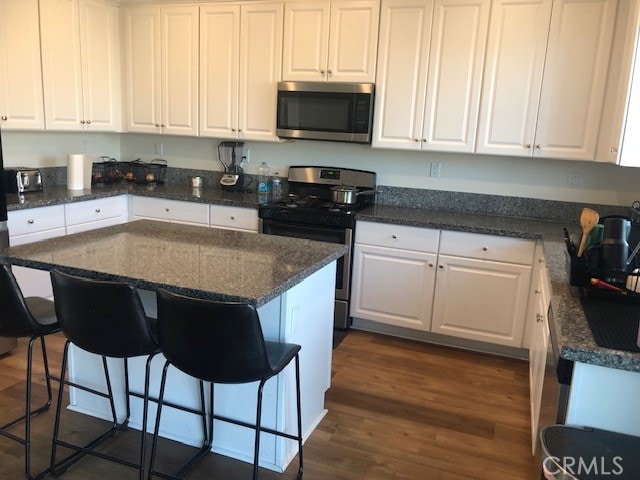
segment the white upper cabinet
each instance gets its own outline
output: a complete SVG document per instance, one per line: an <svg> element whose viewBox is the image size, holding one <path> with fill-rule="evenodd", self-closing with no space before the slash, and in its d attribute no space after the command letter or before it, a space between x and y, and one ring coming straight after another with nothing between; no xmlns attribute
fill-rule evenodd
<svg viewBox="0 0 640 480"><path fill-rule="evenodd" d="M539 100L551 12L552 0L495 0L493 4L484 77L483 91L477 148L477 152L481 153L511 155L531 155L534 139Z"/></svg>
<svg viewBox="0 0 640 480"><path fill-rule="evenodd" d="M594 160L596 144L604 95L616 13L617 0L554 0L552 15L535 140L534 156L550 158L566 158L582 160Z"/></svg>
<svg viewBox="0 0 640 480"><path fill-rule="evenodd" d="M139 7L125 7L124 12L125 64L126 90L127 130L133 132L161 133L198 136L198 95L199 15L197 6L175 6L159 7L141 6Z"/></svg>
<svg viewBox="0 0 640 480"><path fill-rule="evenodd" d="M378 35L379 2L374 0L353 0L328 2L306 1L286 2L285 7L285 15L283 57L283 80L291 81L373 82L375 78L376 51Z"/></svg>
<svg viewBox="0 0 640 480"><path fill-rule="evenodd" d="M38 9L38 0L0 0L0 126L3 130L16 129L25 129L44 130L44 110L43 106Z"/></svg>
<svg viewBox="0 0 640 480"><path fill-rule="evenodd" d="M616 0L495 0L492 18L477 152L509 155L582 160L594 160L604 95L617 6Z"/></svg>
<svg viewBox="0 0 640 480"><path fill-rule="evenodd" d="M42 42L42 71L44 83L45 121L47 130L76 130L117 131L121 129L121 104L119 8L97 0L48 0L40 2L40 23Z"/></svg>
<svg viewBox="0 0 640 480"><path fill-rule="evenodd" d="M379 147L442 151L472 152L474 148L490 4L489 0L385 0L382 4L375 122L373 145Z"/></svg>

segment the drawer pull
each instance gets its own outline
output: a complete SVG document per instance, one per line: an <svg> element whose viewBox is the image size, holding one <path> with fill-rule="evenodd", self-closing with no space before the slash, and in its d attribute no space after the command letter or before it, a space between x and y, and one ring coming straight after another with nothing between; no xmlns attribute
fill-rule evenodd
<svg viewBox="0 0 640 480"><path fill-rule="evenodd" d="M442 265L437 266L441 269L444 269L444 266Z"/></svg>
<svg viewBox="0 0 640 480"><path fill-rule="evenodd" d="M542 292L540 290L536 289L535 289L534 293L536 294L540 294Z"/></svg>
<svg viewBox="0 0 640 480"><path fill-rule="evenodd" d="M235 220L235 217L234 216L230 216L231 221L232 220Z"/></svg>
<svg viewBox="0 0 640 480"><path fill-rule="evenodd" d="M481 249L485 252L489 250L488 249L486 246Z"/></svg>
<svg viewBox="0 0 640 480"><path fill-rule="evenodd" d="M543 322L544 318L544 316L542 314L538 313L536 315L536 322L538 323Z"/></svg>
<svg viewBox="0 0 640 480"><path fill-rule="evenodd" d="M165 211L168 212L171 210L169 208L165 208Z"/></svg>
<svg viewBox="0 0 640 480"><path fill-rule="evenodd" d="M392 237L393 239L397 239L397 235L393 234Z"/></svg>
<svg viewBox="0 0 640 480"><path fill-rule="evenodd" d="M101 211L100 207L99 209L98 207L96 210L95 208L95 213L100 213Z"/></svg>
<svg viewBox="0 0 640 480"><path fill-rule="evenodd" d="M30 219L26 222L29 224L33 224L36 222L32 219Z"/></svg>
<svg viewBox="0 0 640 480"><path fill-rule="evenodd" d="M433 263L429 263L428 265L431 269L434 265Z"/></svg>

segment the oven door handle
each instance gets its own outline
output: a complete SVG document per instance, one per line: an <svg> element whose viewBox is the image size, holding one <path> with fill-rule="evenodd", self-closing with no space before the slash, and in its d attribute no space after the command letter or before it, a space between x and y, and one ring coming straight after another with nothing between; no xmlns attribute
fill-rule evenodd
<svg viewBox="0 0 640 480"><path fill-rule="evenodd" d="M289 223L285 223L268 220L262 220L260 229L261 233L272 234L300 238L306 238L319 241L342 244L351 244L351 239L346 237L350 234L343 229L336 229L324 227L319 227ZM275 227L271 233L271 227ZM308 238L312 236L316 238Z"/></svg>

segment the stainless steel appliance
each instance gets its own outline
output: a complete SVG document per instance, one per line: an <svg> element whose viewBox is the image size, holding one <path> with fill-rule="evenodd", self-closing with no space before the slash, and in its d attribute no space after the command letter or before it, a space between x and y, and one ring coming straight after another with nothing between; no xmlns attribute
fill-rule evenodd
<svg viewBox="0 0 640 480"><path fill-rule="evenodd" d="M296 82L281 82L278 84L277 121L276 133L279 137L288 138L335 141L359 143L371 143L374 91L374 85L361 83Z"/></svg>
<svg viewBox="0 0 640 480"><path fill-rule="evenodd" d="M3 180L0 184L0 249L9 246L9 234L7 224L8 217L7 214L7 208L5 183ZM15 338L8 338L0 337L0 355L4 354L16 347L17 343ZM0 131L0 169L3 169L2 136Z"/></svg>
<svg viewBox="0 0 640 480"><path fill-rule="evenodd" d="M245 158L244 151L244 142L221 142L218 146L218 157L224 168L224 173L220 181L222 189L230 191L242 191L245 187L245 177L243 169L241 165Z"/></svg>
<svg viewBox="0 0 640 480"><path fill-rule="evenodd" d="M260 233L293 237L344 244L349 247L348 253L337 261L334 327L340 329L347 329L352 325L349 313L350 284L356 212L372 205L375 201L375 195L357 195L355 203L332 203L332 187L339 185L349 185L360 191L374 190L376 186L376 173L368 171L328 167L302 166L291 166L288 173L289 196L283 199L259 206Z"/></svg>
<svg viewBox="0 0 640 480"><path fill-rule="evenodd" d="M41 171L37 168L19 167L4 169L5 184L7 193L22 193L38 191L42 191L43 187Z"/></svg>

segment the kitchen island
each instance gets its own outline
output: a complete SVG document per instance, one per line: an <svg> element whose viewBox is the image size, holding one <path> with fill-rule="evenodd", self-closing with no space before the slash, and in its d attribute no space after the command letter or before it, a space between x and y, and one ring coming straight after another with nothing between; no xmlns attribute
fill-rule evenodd
<svg viewBox="0 0 640 480"><path fill-rule="evenodd" d="M185 295L214 300L245 302L257 307L266 340L300 343L301 380L304 438L308 437L325 414L324 395L330 384L335 273L336 260L345 253L346 247L335 244L144 220L10 248L0 252L0 260L15 265L45 270L58 269L64 272L97 279L127 281L140 290L148 315L155 315L155 291L161 288ZM295 433L295 393L294 374L288 370L266 384L264 391L263 425ZM255 418L255 385L229 385L216 388L216 413L248 422ZM254 434L252 430L217 422L212 450L241 460L252 461ZM175 411L163 417L160 435L195 446L202 440L199 420L195 416ZM260 461L261 466L282 472L298 451L295 442L263 433ZM72 380L100 389L105 388L99 374L100 362L96 356L74 347L70 360L69 375ZM191 407L198 407L197 384L194 380L173 370L169 379L167 400ZM83 392L72 390L70 409L102 418L108 418L108 406ZM130 376L134 384L142 385L145 359L139 358L130 363ZM159 355L152 363L151 392L157 392L163 360ZM131 426L141 429L141 401L132 398ZM152 402L147 430L153 431L154 407ZM119 391L118 411L124 414L124 394ZM121 362L111 364L115 375L122 375ZM114 385L122 383L112 378Z"/></svg>

